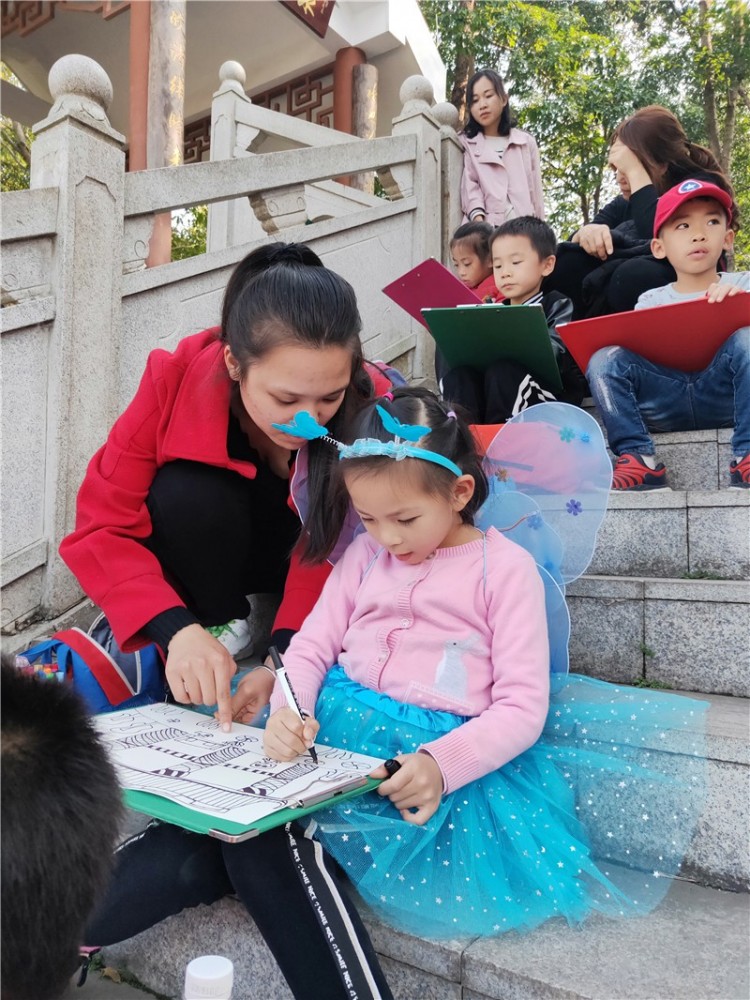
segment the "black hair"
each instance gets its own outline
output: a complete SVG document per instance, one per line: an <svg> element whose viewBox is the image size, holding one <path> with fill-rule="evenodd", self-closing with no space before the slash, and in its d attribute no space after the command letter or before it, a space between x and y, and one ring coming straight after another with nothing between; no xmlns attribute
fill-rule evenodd
<svg viewBox="0 0 750 1000"><path fill-rule="evenodd" d="M1 669L2 769L2 1000L51 1000L62 995L78 965L78 950L83 942L84 928L109 876L122 810L120 794L114 770L79 697L68 685L24 674L4 655Z"/></svg>
<svg viewBox="0 0 750 1000"><path fill-rule="evenodd" d="M489 261L490 255L490 238L494 229L490 223L481 222L469 222L460 226L454 233L450 243L451 250L459 243L467 244L481 261Z"/></svg>
<svg viewBox="0 0 750 1000"><path fill-rule="evenodd" d="M415 442L414 446L433 451L451 460L466 474L473 476L475 484L473 496L460 513L463 523L473 524L474 516L488 496L488 483L473 436L466 421L452 409L452 405L440 401L434 393L421 387L395 388L389 397L371 401L358 413L351 425L345 441L349 443L359 438L372 438L386 442L393 440L393 434L384 427L376 406L380 406L402 423L431 427L430 434ZM414 467L419 473L423 487L429 494L450 497L456 477L451 471L429 461L414 460ZM366 456L359 458L347 458L339 463L339 475L341 480L347 470L373 471L394 466L394 460L386 456Z"/></svg>
<svg viewBox="0 0 750 1000"><path fill-rule="evenodd" d="M363 361L359 337L361 322L353 288L343 277L323 266L318 256L305 244L275 244L258 248L240 262L227 285L222 310L221 338L230 348L243 376L250 365L278 346L291 343L311 347L341 346L353 350L353 369Z"/></svg>
<svg viewBox="0 0 750 1000"><path fill-rule="evenodd" d="M517 123L511 115L507 94L502 77L495 70L487 69L481 69L474 73L469 80L466 89L466 99L467 119L463 132L467 137L472 138L485 129L474 119L471 113L474 87L480 78L485 77L490 80L496 93L506 100L499 122L498 131L500 136L508 136L512 127Z"/></svg>
<svg viewBox="0 0 750 1000"><path fill-rule="evenodd" d="M497 238L505 236L522 236L527 238L541 261L556 254L557 246L557 241L555 233L549 224L535 216L528 215L515 217L495 228L490 237L490 249Z"/></svg>
<svg viewBox="0 0 750 1000"><path fill-rule="evenodd" d="M343 347L351 352L351 380L339 409L328 422L330 433L338 438L360 404L373 395L373 385L363 365L363 355L360 337L361 321L353 288L343 277L325 267L315 252L304 244L273 243L256 248L238 264L227 285L222 308L221 340L229 346L243 377L250 366L276 347L289 344L312 348ZM302 538L302 558L309 562L321 562L332 549L346 515L346 504L333 490L331 468L337 458L328 446L316 441L309 444L309 468L307 485L310 512Z"/></svg>

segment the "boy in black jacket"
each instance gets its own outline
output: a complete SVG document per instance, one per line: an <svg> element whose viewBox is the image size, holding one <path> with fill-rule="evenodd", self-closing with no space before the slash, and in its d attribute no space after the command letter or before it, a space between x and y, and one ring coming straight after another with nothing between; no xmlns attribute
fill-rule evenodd
<svg viewBox="0 0 750 1000"><path fill-rule="evenodd" d="M533 216L521 216L510 220L494 230L490 242L495 283L506 305L541 305L544 311L553 348L563 384L563 393L554 391L520 365L507 361L499 361L482 371L466 366L450 370L443 376L441 387L444 397L462 405L475 423L502 423L528 407L537 403L558 399L578 405L588 393L585 379L565 347L556 329L557 325L572 320L573 305L569 298L555 291L542 294L541 287L544 277L550 274L555 265L556 236L550 226L542 220Z"/></svg>

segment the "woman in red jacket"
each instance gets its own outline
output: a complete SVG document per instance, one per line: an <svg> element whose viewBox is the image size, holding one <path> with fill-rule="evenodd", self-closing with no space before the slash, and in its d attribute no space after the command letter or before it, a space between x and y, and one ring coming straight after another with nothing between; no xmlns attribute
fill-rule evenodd
<svg viewBox="0 0 750 1000"><path fill-rule="evenodd" d="M76 529L61 545L60 553L91 599L105 611L121 647L129 651L154 640L166 654L166 677L177 702L217 705L225 729L231 724L230 682L239 648L222 644L235 631L240 645L247 645L248 594L286 590L274 625L273 642L283 650L314 604L330 568L325 559L337 537L344 513L328 495L330 477L326 474L336 453L324 445L293 441L272 427L304 408L335 430L358 402L372 394L373 384L363 365L358 311L352 287L303 245L270 244L254 251L237 266L226 289L221 326L183 339L174 352L153 350L135 396L91 461L78 497ZM298 545L299 519L289 497L290 468L298 447L307 447L309 517ZM243 685L243 698L256 697L258 710L267 699L274 678L258 670L256 684ZM385 381L381 373L373 369L373 379Z"/></svg>
<svg viewBox="0 0 750 1000"><path fill-rule="evenodd" d="M330 493L330 467L339 453L325 444L292 439L273 427L306 409L338 436L352 409L376 390L391 388L378 369L364 369L359 333L360 321L353 288L303 245L276 244L255 250L238 265L226 289L221 327L184 338L174 352L153 351L137 393L90 464L79 496L76 530L61 544L62 555L93 600L105 610L120 644L128 650L153 639L165 650L167 679L177 702L219 703L220 719L229 728L233 714L266 704L274 680L270 670L256 670L231 705L229 680L237 668L228 649L204 628L242 620L249 612L246 595L286 587L274 632L274 642L283 648L313 605L330 568L324 559L336 545L347 507ZM182 910L236 893L248 908L296 997L310 996L310 969L314 970L316 996L330 1000L391 996L365 928L340 884L344 877L321 857L303 828L291 823L243 843L227 844L168 824L154 823L118 848L113 881L86 931L86 943L95 947L123 940ZM307 515L301 539L297 513L289 504L291 465L304 444L295 478L306 476ZM300 860L294 870L285 862L291 853Z"/></svg>

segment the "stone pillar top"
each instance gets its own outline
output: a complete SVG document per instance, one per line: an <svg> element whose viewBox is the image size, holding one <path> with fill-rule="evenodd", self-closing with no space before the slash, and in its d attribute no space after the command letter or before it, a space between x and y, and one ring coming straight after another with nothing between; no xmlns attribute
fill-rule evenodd
<svg viewBox="0 0 750 1000"><path fill-rule="evenodd" d="M434 93L432 85L428 79L420 75L414 75L407 78L401 86L399 96L403 105L400 117L432 111L431 106L434 100Z"/></svg>
<svg viewBox="0 0 750 1000"><path fill-rule="evenodd" d="M441 126L451 128L456 132L459 124L459 113L455 106L449 102L442 102L431 108L431 112L438 121Z"/></svg>
<svg viewBox="0 0 750 1000"><path fill-rule="evenodd" d="M123 142L125 138L111 128L107 114L113 95L112 84L105 70L91 58L80 54L70 54L60 58L51 67L48 78L49 89L53 98L53 104L46 119L35 127L35 132L65 116L72 116Z"/></svg>
<svg viewBox="0 0 750 1000"><path fill-rule="evenodd" d="M243 67L239 62L232 60L228 60L222 64L219 70L220 86L218 91L222 93L231 90L245 97L247 96L245 93L246 73Z"/></svg>

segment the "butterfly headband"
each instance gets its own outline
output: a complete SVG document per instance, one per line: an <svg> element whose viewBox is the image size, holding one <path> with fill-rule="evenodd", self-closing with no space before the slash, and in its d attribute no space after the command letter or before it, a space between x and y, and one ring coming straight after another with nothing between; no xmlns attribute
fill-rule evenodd
<svg viewBox="0 0 750 1000"><path fill-rule="evenodd" d="M328 435L328 429L320 424L306 411L299 411L289 424L272 423L272 427L292 436L309 440L322 439L335 446L339 452L339 460L375 456L386 456L398 461L408 458L415 458L431 462L447 469L459 478L463 473L458 465L439 453L415 446L412 442L416 442L431 432L431 428L425 426L403 424L379 405L375 406L385 429L394 435L394 440L385 442L372 438L360 438L347 446ZM455 413L448 416L455 419Z"/></svg>

